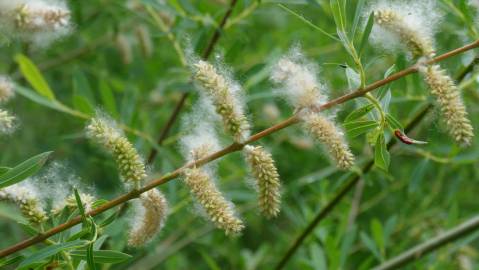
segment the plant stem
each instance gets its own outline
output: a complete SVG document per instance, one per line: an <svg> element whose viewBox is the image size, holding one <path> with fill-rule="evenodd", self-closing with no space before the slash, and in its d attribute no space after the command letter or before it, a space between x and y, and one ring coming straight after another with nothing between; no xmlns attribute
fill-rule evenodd
<svg viewBox="0 0 479 270"><path fill-rule="evenodd" d="M219 151L197 161L188 163L177 169L157 179L153 180L145 186L138 190L134 190L120 196L87 213L89 215L93 217L137 197L141 194L160 185L164 184L182 175L184 169L196 166L200 166L234 152L241 150L245 145L256 141L271 134L300 122L298 115L293 116L275 125L252 136L246 140L244 144L240 144L234 143L227 147ZM374 83L362 89L357 90L328 102L317 108L314 109L319 112L333 107L363 95L391 82L411 74L417 72L417 68L413 66ZM69 221L59 225L45 232L15 244L0 251L0 258L7 256L43 241L54 235L70 228L81 222L81 217L77 216ZM435 63L457 55L475 48L479 47L479 40L460 48L448 52L429 61L427 64ZM338 201L342 198L343 194Z"/></svg>
<svg viewBox="0 0 479 270"><path fill-rule="evenodd" d="M385 262L377 267L373 268L373 270L384 270L397 269L405 265L421 258L425 255L451 242L459 239L479 229L479 216L475 216L461 224L452 229L429 240L423 243L411 248L394 258Z"/></svg>

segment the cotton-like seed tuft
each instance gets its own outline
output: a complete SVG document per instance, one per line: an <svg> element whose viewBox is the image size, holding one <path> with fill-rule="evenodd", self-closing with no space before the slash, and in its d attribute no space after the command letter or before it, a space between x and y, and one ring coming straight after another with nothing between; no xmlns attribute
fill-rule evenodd
<svg viewBox="0 0 479 270"><path fill-rule="evenodd" d="M13 83L10 78L6 76L0 75L0 103L2 103L6 102L11 99L14 95L14 87Z"/></svg>
<svg viewBox="0 0 479 270"><path fill-rule="evenodd" d="M142 210L139 212L139 216L135 216L133 225L129 234L128 245L136 247L141 246L152 240L164 225L168 212L168 204L164 195L156 189L152 189L142 194L139 199L141 203Z"/></svg>
<svg viewBox="0 0 479 270"><path fill-rule="evenodd" d="M54 215L59 213L66 207L70 209L76 209L78 205L77 204L75 194L72 194L67 197L61 202L59 204L55 205L51 211ZM93 204L95 201L95 197L87 193L79 193L81 201L82 201L85 212L90 212L93 208Z"/></svg>
<svg viewBox="0 0 479 270"><path fill-rule="evenodd" d="M244 141L249 134L250 129L250 125L245 115L241 98L241 91L242 91L238 85L232 82L232 80L219 73L215 67L206 61L200 60L193 65L194 69L194 78L204 91L213 104L217 113L221 116L226 131L232 135L237 143Z"/></svg>
<svg viewBox="0 0 479 270"><path fill-rule="evenodd" d="M308 108L321 105L326 99L323 88L315 74L317 71L315 66L307 62L302 55L297 49L293 49L291 55L281 58L273 68L271 79L274 82L283 86L280 90L283 95L290 103L296 109Z"/></svg>
<svg viewBox="0 0 479 270"><path fill-rule="evenodd" d="M15 117L13 116L7 111L0 109L0 134L3 133L8 133L12 131L14 127Z"/></svg>
<svg viewBox="0 0 479 270"><path fill-rule="evenodd" d="M243 223L235 214L232 203L226 200L216 186L210 176L207 172L198 168L184 170L184 182L189 188L191 193L196 199L205 211L209 218L215 225L216 227L224 230L227 235L240 233L244 227Z"/></svg>
<svg viewBox="0 0 479 270"><path fill-rule="evenodd" d="M469 119L468 118L466 108L461 98L459 89L447 72L438 65L433 65L429 66L424 66L420 68L420 71L430 88L432 93L436 98L441 110L443 118L450 136L458 143L464 146L470 145L474 136L473 128Z"/></svg>
<svg viewBox="0 0 479 270"><path fill-rule="evenodd" d="M123 180L133 182L138 186L141 182L147 176L144 162L134 147L116 126L113 121L102 117L96 117L91 120L90 124L86 127L87 135L91 140L104 146L114 157Z"/></svg>
<svg viewBox="0 0 479 270"><path fill-rule="evenodd" d="M252 146L248 145L244 147L244 151L248 165L250 166L253 175L254 175L259 194L259 207L262 214L268 218L276 217L280 211L281 198L280 189L280 181L276 166L271 154L266 151L262 146Z"/></svg>
<svg viewBox="0 0 479 270"><path fill-rule="evenodd" d="M48 218L44 209L35 190L30 187L16 184L0 190L0 201L5 200L9 201L18 205L23 215L32 223L38 224L43 222L47 220Z"/></svg>
<svg viewBox="0 0 479 270"><path fill-rule="evenodd" d="M345 141L343 132L338 129L333 122L320 114L312 112L307 112L302 117L305 127L313 137L323 144L327 150L330 156L336 163L339 168L344 169L348 169L354 165L354 157Z"/></svg>
<svg viewBox="0 0 479 270"><path fill-rule="evenodd" d="M410 1L412 0L399 1L379 0L372 3L365 14L367 17L372 11L374 14L375 23L371 32L370 39L373 44L393 52L397 52L397 50L404 50L409 52L413 58L427 57L428 58L433 57L435 53L434 46L434 35L443 16L437 6L437 1L433 0Z"/></svg>
<svg viewBox="0 0 479 270"><path fill-rule="evenodd" d="M0 31L9 36L16 37L28 41L33 41L36 45L41 46L47 45L52 41L69 33L71 29L70 20L70 12L64 1L30 0L15 0L11 1L0 1Z"/></svg>

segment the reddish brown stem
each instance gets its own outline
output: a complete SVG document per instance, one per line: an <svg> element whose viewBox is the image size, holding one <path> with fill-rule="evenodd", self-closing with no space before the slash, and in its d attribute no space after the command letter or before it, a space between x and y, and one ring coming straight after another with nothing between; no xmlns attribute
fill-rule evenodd
<svg viewBox="0 0 479 270"><path fill-rule="evenodd" d="M194 166L200 166L211 161L218 159L228 154L241 150L245 145L256 141L262 138L299 122L299 117L295 115L275 125L252 136L243 144L234 143L227 147L211 155L199 160L194 163L188 163L172 172L152 181L145 186L138 190L135 190L120 196L87 213L92 216L95 216L128 201L137 197L141 194L160 185L164 184L180 176L184 169ZM399 79L413 73L417 72L417 67L413 66L367 86L366 88L357 90L328 102L315 110L320 111L325 110L332 107L361 96L391 82ZM37 236L27 239L7 248L0 250L0 258L4 257L41 242L50 237L56 234L66 230L81 222L81 217L77 216L71 220L55 227ZM457 55L464 52L479 47L479 39L469 45L453 50L437 57L429 61L428 64L435 63Z"/></svg>

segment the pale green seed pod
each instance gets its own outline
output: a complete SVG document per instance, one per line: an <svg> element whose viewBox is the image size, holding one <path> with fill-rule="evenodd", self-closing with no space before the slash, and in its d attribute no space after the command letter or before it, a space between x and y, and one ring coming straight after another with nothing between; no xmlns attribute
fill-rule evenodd
<svg viewBox="0 0 479 270"><path fill-rule="evenodd" d="M43 222L47 220L48 218L43 208L39 199L36 194L26 187L16 185L0 190L0 201L5 200L9 201L18 205L22 213L31 223L38 224Z"/></svg>
<svg viewBox="0 0 479 270"><path fill-rule="evenodd" d="M465 106L461 98L459 89L447 72L438 65L431 65L431 66L420 67L420 71L430 88L432 93L436 98L437 103L438 103L449 134L456 142L464 146L470 145L474 136L473 128L469 119L468 118L468 114Z"/></svg>
<svg viewBox="0 0 479 270"><path fill-rule="evenodd" d="M266 151L263 147L246 145L244 149L246 160L251 169L252 173L255 177L259 195L258 196L260 212L267 218L274 218L279 214L281 201L280 186L281 186L278 172L271 154Z"/></svg>
<svg viewBox="0 0 479 270"><path fill-rule="evenodd" d="M433 47L432 42L428 37L426 37L408 25L400 15L393 10L389 9L385 9L381 10L374 11L375 22L382 27L388 31L397 35L406 45L411 52L414 57L423 57L423 56L431 58L435 55L435 51Z"/></svg>
<svg viewBox="0 0 479 270"><path fill-rule="evenodd" d="M124 181L130 181L136 184L136 188L140 182L145 179L147 175L144 162L134 147L115 126L115 124L109 120L99 117L97 117L92 119L90 123L87 127L87 135L94 141L104 146L114 157L118 167L120 174Z"/></svg>
<svg viewBox="0 0 479 270"><path fill-rule="evenodd" d="M128 245L136 247L141 246L153 239L155 235L159 232L164 225L168 212L168 204L164 195L156 189L152 189L142 194L139 199L141 203L142 211L139 212L139 216L134 217L134 222L128 237Z"/></svg>
<svg viewBox="0 0 479 270"><path fill-rule="evenodd" d="M207 62L200 60L194 66L194 78L205 91L207 95L211 100L214 106L216 111L222 118L224 126L227 132L231 134L237 142L242 142L248 134L250 129L250 125L243 111L241 103L235 95L234 86L225 77L218 73L215 67Z"/></svg>
<svg viewBox="0 0 479 270"><path fill-rule="evenodd" d="M354 165L354 157L349 148L345 140L343 132L336 127L334 123L325 117L318 113L310 112L306 112L302 118L305 127L312 136L324 145L330 156L336 163L340 169L348 169Z"/></svg>
<svg viewBox="0 0 479 270"><path fill-rule="evenodd" d="M225 199L212 180L210 175L206 172L198 168L184 170L184 182L189 188L191 193L197 200L216 227L224 230L227 235L240 233L244 227L243 222L236 216L233 208L233 204Z"/></svg>

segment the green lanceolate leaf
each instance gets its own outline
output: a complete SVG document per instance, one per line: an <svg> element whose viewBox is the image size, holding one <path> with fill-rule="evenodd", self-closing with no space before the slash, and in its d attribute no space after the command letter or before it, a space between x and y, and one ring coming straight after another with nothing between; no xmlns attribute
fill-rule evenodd
<svg viewBox="0 0 479 270"><path fill-rule="evenodd" d="M0 176L4 174L10 170L12 168L6 167L0 167Z"/></svg>
<svg viewBox="0 0 479 270"><path fill-rule="evenodd" d="M16 166L0 176L0 189L17 183L24 180L38 172L43 166L52 152L47 152L40 154L29 159Z"/></svg>
<svg viewBox="0 0 479 270"><path fill-rule="evenodd" d="M378 127L378 123L376 121L370 120L356 120L358 121L347 122L343 125L346 131L348 137L353 138L363 134L373 129Z"/></svg>
<svg viewBox="0 0 479 270"><path fill-rule="evenodd" d="M371 13L368 19L368 21L364 30L362 36L359 49L358 48L358 53L360 56L369 38L372 28L374 24L374 15L375 14Z"/></svg>
<svg viewBox="0 0 479 270"><path fill-rule="evenodd" d="M23 261L18 267L18 269L26 269L33 264L39 263L43 260L48 258L59 253L60 252L84 246L88 243L88 241L82 240L76 240L72 242L61 243L49 246L38 251L32 254Z"/></svg>
<svg viewBox="0 0 479 270"><path fill-rule="evenodd" d="M389 125L392 129L398 129L402 131L404 128L400 122L390 114L387 114L386 116L386 120Z"/></svg>
<svg viewBox="0 0 479 270"><path fill-rule="evenodd" d="M376 142L375 149L375 158L374 163L376 167L383 170L387 172L389 167L390 161L390 155L387 149L386 141L385 140L384 135L382 132L378 137Z"/></svg>
<svg viewBox="0 0 479 270"><path fill-rule="evenodd" d="M373 104L369 104L367 105L357 109L352 112L346 117L345 122L351 122L362 117L371 111L374 107L374 105Z"/></svg>
<svg viewBox="0 0 479 270"><path fill-rule="evenodd" d="M21 54L17 54L15 58L16 62L19 64L21 72L25 78L39 94L51 100L55 100L55 96L53 92L39 70L33 62L27 57Z"/></svg>
<svg viewBox="0 0 479 270"><path fill-rule="evenodd" d="M132 256L128 254L113 250L93 250L93 252L92 252L95 263L112 263L110 264L120 263L125 261L131 258ZM70 253L71 256L76 259L87 260L86 255L86 250L75 250Z"/></svg>

